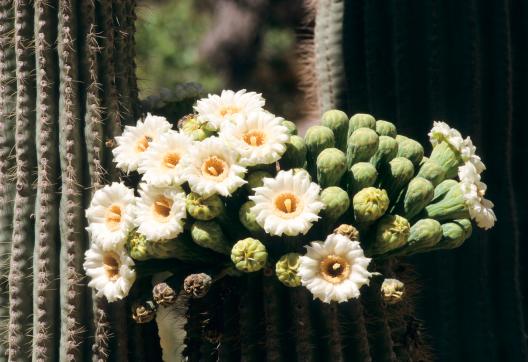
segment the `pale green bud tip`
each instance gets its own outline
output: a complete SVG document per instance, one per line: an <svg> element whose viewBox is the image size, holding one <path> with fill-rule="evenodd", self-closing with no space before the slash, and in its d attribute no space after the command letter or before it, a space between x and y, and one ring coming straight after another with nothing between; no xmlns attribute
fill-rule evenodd
<svg viewBox="0 0 528 362"><path fill-rule="evenodd" d="M256 204L251 200L244 203L241 207L239 211L239 219L242 224L245 228L251 232L258 232L263 230L256 220L256 216L251 212L251 208Z"/></svg>
<svg viewBox="0 0 528 362"><path fill-rule="evenodd" d="M402 301L405 294L405 287L404 283L396 279L387 278L383 282L381 286L381 293L384 301L388 304L394 304L398 303Z"/></svg>
<svg viewBox="0 0 528 362"><path fill-rule="evenodd" d="M317 158L317 176L319 184L323 187L332 186L339 184L341 179L347 168L346 156L343 152L335 148L327 148L321 152Z"/></svg>
<svg viewBox="0 0 528 362"><path fill-rule="evenodd" d="M305 135L305 142L308 149L310 153L313 157L317 157L317 156L324 148L334 147L335 143L335 140L333 132L330 128L323 126L311 126L307 131Z"/></svg>
<svg viewBox="0 0 528 362"><path fill-rule="evenodd" d="M150 255L147 248L148 242L147 238L143 235L139 233L135 230L132 230L127 237L127 248L131 257L136 260L140 260L140 261L148 259Z"/></svg>
<svg viewBox="0 0 528 362"><path fill-rule="evenodd" d="M300 255L296 253L290 253L282 256L276 264L275 269L276 275L280 282L289 287L296 287L301 285L301 278L297 273L299 268L300 262Z"/></svg>
<svg viewBox="0 0 528 362"><path fill-rule="evenodd" d="M343 235L347 237L351 240L354 241L358 241L360 236L358 231L354 226L347 224L342 224L335 228L333 232L333 233Z"/></svg>
<svg viewBox="0 0 528 362"><path fill-rule="evenodd" d="M397 134L397 130L395 125L393 123L386 121L382 120L378 120L377 122L376 120L376 131L381 137L381 135L390 137L394 138Z"/></svg>
<svg viewBox="0 0 528 362"><path fill-rule="evenodd" d="M292 122L287 120L283 120L282 123L282 125L286 127L288 129L288 133L291 135L297 135L298 132L295 123Z"/></svg>
<svg viewBox="0 0 528 362"><path fill-rule="evenodd" d="M386 191L384 190L373 187L368 187L359 191L353 198L353 206L355 218L360 222L368 222L373 221L379 218L387 211L389 204L389 199Z"/></svg>
<svg viewBox="0 0 528 362"><path fill-rule="evenodd" d="M350 200L347 192L340 188L341 187L333 186L324 189L321 193L320 197L321 201L325 206L323 211L323 215L335 221L336 220L347 211L350 205Z"/></svg>
<svg viewBox="0 0 528 362"><path fill-rule="evenodd" d="M407 158L414 164L412 165L418 166L422 160L424 155L424 150L422 145L413 139L408 138L399 142L398 143L398 156Z"/></svg>
<svg viewBox="0 0 528 362"><path fill-rule="evenodd" d="M254 272L263 268L266 264L268 255L265 247L259 240L252 238L247 238L239 241L234 245L231 251L231 258L237 269L246 272Z"/></svg>
<svg viewBox="0 0 528 362"><path fill-rule="evenodd" d="M205 296L209 290L212 284L212 278L208 275L204 273L199 273L197 274L191 274L187 276L184 280L183 286L183 290L189 295L196 299L201 298Z"/></svg>
<svg viewBox="0 0 528 362"><path fill-rule="evenodd" d="M362 162L369 161L371 157L375 154L378 149L379 143L379 137L376 132L371 129L367 128L359 128L352 133L348 140L347 147L347 160L350 167L354 164L358 162Z"/></svg>
<svg viewBox="0 0 528 362"><path fill-rule="evenodd" d="M247 186L249 190L253 190L255 188L263 186L263 179L265 178L269 178L274 177L269 172L261 170L256 171L252 172L247 176L247 182L246 186Z"/></svg>
<svg viewBox="0 0 528 362"><path fill-rule="evenodd" d="M321 120L322 125L330 128L334 128L333 127L329 127L329 125L340 124L344 124L348 123L349 120L347 115L344 111L333 109L335 110L329 110L323 113Z"/></svg>
<svg viewBox="0 0 528 362"><path fill-rule="evenodd" d="M154 302L159 305L166 306L173 304L176 301L177 295L176 291L168 284L164 282L156 284L153 288L152 293Z"/></svg>
<svg viewBox="0 0 528 362"><path fill-rule="evenodd" d="M407 219L398 215L385 215L380 221L377 227L376 234L376 242L371 251L376 254L381 254L405 245L410 235L410 225Z"/></svg>
<svg viewBox="0 0 528 362"><path fill-rule="evenodd" d="M304 140L302 137L295 135L291 135L289 142L286 143L286 150L281 159L280 160L281 167L285 169L300 167L304 167L306 160L307 148Z"/></svg>
<svg viewBox="0 0 528 362"><path fill-rule="evenodd" d="M148 323L154 319L156 314L156 307L153 301L148 300L146 301L135 301L132 306L132 317L135 322L139 324Z"/></svg>
<svg viewBox="0 0 528 362"><path fill-rule="evenodd" d="M434 246L439 242L442 236L442 229L441 225L438 221L433 219L425 218L418 221L412 226L408 245L408 249L407 253L411 253L425 250Z"/></svg>
<svg viewBox="0 0 528 362"><path fill-rule="evenodd" d="M198 120L196 114L190 114L181 118L178 122L178 127L182 133L189 135L194 141L200 141L212 135L213 132L210 130L207 124Z"/></svg>
<svg viewBox="0 0 528 362"><path fill-rule="evenodd" d="M218 217L224 210L224 205L220 197L216 194L206 198L202 196L192 192L187 195L186 202L186 208L189 215L198 220L202 220L206 221Z"/></svg>
<svg viewBox="0 0 528 362"><path fill-rule="evenodd" d="M375 118L371 115L369 114L365 114L359 113L354 115L350 118L349 125L349 132L353 132L358 129L363 127L368 128L374 130L376 129L376 122Z"/></svg>

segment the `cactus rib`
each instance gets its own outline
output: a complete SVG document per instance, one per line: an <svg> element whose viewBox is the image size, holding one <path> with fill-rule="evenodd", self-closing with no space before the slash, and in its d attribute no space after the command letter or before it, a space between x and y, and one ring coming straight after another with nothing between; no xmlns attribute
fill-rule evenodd
<svg viewBox="0 0 528 362"><path fill-rule="evenodd" d="M34 174L36 153L34 136L35 126L35 86L32 74L34 63L32 44L33 20L33 10L30 1L15 1L15 41L17 86L15 135L17 190L15 197L9 280L10 309L8 337L9 341L8 353L10 360L23 360L28 358L27 345L31 345L30 331L32 327L32 319L27 317L32 314L32 284L29 280L31 276L31 262L34 238L34 219L32 215L34 208Z"/></svg>

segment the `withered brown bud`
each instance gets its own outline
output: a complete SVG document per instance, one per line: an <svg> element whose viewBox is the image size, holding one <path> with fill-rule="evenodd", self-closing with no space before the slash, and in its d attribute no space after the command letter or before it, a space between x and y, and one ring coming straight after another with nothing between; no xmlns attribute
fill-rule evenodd
<svg viewBox="0 0 528 362"><path fill-rule="evenodd" d="M176 291L170 286L166 282L162 282L155 285L152 291L153 299L155 303L161 306L167 306L172 304L176 301L177 295Z"/></svg>
<svg viewBox="0 0 528 362"><path fill-rule="evenodd" d="M137 301L133 303L132 310L132 316L133 320L137 323L147 323L151 321L155 318L156 312L156 307L153 301L148 300L146 301Z"/></svg>
<svg viewBox="0 0 528 362"><path fill-rule="evenodd" d="M405 292L405 285L400 281L396 279L389 279L384 280L381 286L381 293L384 301L388 304L395 304L399 302L403 299Z"/></svg>
<svg viewBox="0 0 528 362"><path fill-rule="evenodd" d="M343 235L347 237L351 240L354 241L358 241L359 239L359 232L354 226L347 224L340 224L335 230L334 228L334 233L337 234Z"/></svg>
<svg viewBox="0 0 528 362"><path fill-rule="evenodd" d="M209 290L212 283L212 278L208 275L204 273L200 273L198 274L192 274L186 277L184 281L183 287L185 292L190 295L194 298L201 298L205 296Z"/></svg>

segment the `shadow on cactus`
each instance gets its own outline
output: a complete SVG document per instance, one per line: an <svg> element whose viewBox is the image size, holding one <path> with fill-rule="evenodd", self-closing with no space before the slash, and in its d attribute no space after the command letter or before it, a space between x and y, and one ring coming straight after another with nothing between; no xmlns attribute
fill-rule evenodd
<svg viewBox="0 0 528 362"><path fill-rule="evenodd" d="M295 125L264 110L265 100L259 93L232 90L200 99L194 104L194 111L177 122L177 129L163 117L149 114L115 138L114 161L125 174L122 181L97 190L86 213L93 245L87 252L84 267L97 294L112 302L129 296L134 299L132 317L139 324L156 320L165 361L180 359L182 354L191 360L232 359L286 358L381 360L405 357L411 348L404 340L416 321L405 318L406 287L391 267L394 258L458 247L471 236L472 220L480 227L491 228L495 221L492 203L484 198L486 185L479 180L485 168L469 138L463 139L459 132L442 122L435 122L429 137L434 148L426 158L422 144L398 134L395 125L366 114L348 115L335 109L322 114L321 124L308 129L304 138L298 135Z"/></svg>

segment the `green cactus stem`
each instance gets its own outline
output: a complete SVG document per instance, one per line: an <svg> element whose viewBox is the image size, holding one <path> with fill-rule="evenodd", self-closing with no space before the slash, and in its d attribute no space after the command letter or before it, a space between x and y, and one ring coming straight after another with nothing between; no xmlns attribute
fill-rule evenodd
<svg viewBox="0 0 528 362"><path fill-rule="evenodd" d="M317 170L317 180L319 185L323 188L340 185L341 179L345 173L347 168L346 156L342 151L336 148L327 148L321 152L317 158L316 164Z"/></svg>
<svg viewBox="0 0 528 362"><path fill-rule="evenodd" d="M262 278L263 295L264 297L263 304L264 310L265 330L266 360L271 361L280 361L284 357L286 346L284 342L284 336L285 322L287 318L286 314L286 310L283 306L283 301L285 293L285 287L278 283L271 271Z"/></svg>
<svg viewBox="0 0 528 362"><path fill-rule="evenodd" d="M15 142L16 160L16 193L14 203L14 211L9 280L9 296L8 359L12 361L28 360L31 354L27 348L32 342L30 337L33 329L32 319L27 317L32 314L32 301L31 262L34 240L34 220L32 215L34 211L35 197L33 186L35 182L34 173L36 166L35 133L35 81L32 71L35 67L32 44L33 18L33 5L28 1L18 1L14 3L15 23L16 78L17 93L16 106Z"/></svg>
<svg viewBox="0 0 528 362"><path fill-rule="evenodd" d="M293 330L295 341L296 356L299 361L315 361L315 345L313 339L313 325L311 315L312 315L310 305L312 302L309 292L303 288L290 288L289 293L291 304L292 319L294 325Z"/></svg>
<svg viewBox="0 0 528 362"><path fill-rule="evenodd" d="M331 110L324 112L321 118L321 125L329 128L333 131L335 138L335 147L341 151L346 152L347 140L348 124L349 120L347 115L343 111L337 110Z"/></svg>
<svg viewBox="0 0 528 362"><path fill-rule="evenodd" d="M8 282L10 253L11 249L13 214L13 203L16 191L15 184L12 180L16 164L15 155L13 151L15 147L15 127L16 83L15 79L16 65L14 46L14 35L13 8L11 0L2 0L0 4L0 206L0 322L0 329L5 332L9 318L9 303ZM6 361L7 338L3 338L0 342L0 361Z"/></svg>
<svg viewBox="0 0 528 362"><path fill-rule="evenodd" d="M58 153L56 148L58 123L58 101L55 87L58 83L58 74L53 65L56 61L54 49L52 45L55 40L56 32L56 22L53 17L52 9L42 1L35 1L36 34L35 39L37 90L36 105L37 127L36 131L38 172L35 223L35 245L33 261L33 329L33 360L57 360L57 347L55 343L59 336L56 311L59 304L57 291L59 286L58 259L55 251L57 238L58 218L56 211L58 207L58 183L59 176Z"/></svg>

